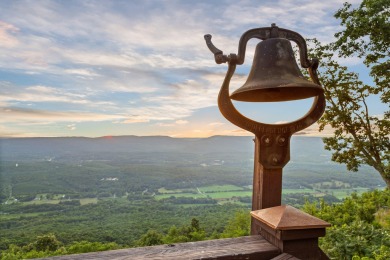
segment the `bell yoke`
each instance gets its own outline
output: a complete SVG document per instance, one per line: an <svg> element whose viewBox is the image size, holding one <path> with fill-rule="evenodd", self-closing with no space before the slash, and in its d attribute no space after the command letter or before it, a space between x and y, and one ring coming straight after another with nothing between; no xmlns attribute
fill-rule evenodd
<svg viewBox="0 0 390 260"><path fill-rule="evenodd" d="M318 64L318 59L308 60L306 43L302 36L295 32L279 28L274 23L269 27L253 29L246 32L241 37L238 48L238 54L224 55L222 51L216 48L211 41L211 35L204 35L208 48L213 52L216 64L228 63L228 69L218 97L218 106L224 117L234 124L255 134L254 170L253 179L252 208L253 212L268 208L280 206L282 194L282 169L290 159L290 139L293 134L309 126L318 120L324 112L325 106L324 92L318 79L316 71ZM309 111L300 119L284 124L267 124L255 121L244 116L237 111L233 104L231 99L250 102L277 102L304 99L314 97L313 103ZM247 80L244 85L229 96L229 84L235 70L236 66L244 63L246 44L252 38L257 38L263 41L257 45L252 67ZM264 223L252 216L251 225L251 235L261 234L268 236L271 240L276 238L264 231ZM304 78L296 62L290 41L295 42L299 48L301 67L308 69L311 81Z"/></svg>
<svg viewBox="0 0 390 260"><path fill-rule="evenodd" d="M238 47L238 54L224 55L222 51L215 47L211 41L211 35L204 35L207 46L214 55L217 64L228 63L228 70L221 88L218 99L218 106L224 117L234 124L255 134L256 139L259 143L259 161L265 168L282 168L289 160L289 142L292 135L316 122L324 112L325 104L324 92L319 82L316 71L318 64L318 59L308 60L306 42L300 34L292 31L279 28L273 23L270 27L258 28L249 30L242 35ZM231 100L251 102L274 102L298 100L314 97L311 109L300 119L284 124L267 124L255 121L244 116L236 110ZM244 63L247 42L253 38L262 40L256 47L252 68L244 85L229 95L229 86L230 80L234 73L236 66ZM300 62L302 67L308 69L312 81L307 80L302 74L297 64L290 41L295 42L299 48Z"/></svg>

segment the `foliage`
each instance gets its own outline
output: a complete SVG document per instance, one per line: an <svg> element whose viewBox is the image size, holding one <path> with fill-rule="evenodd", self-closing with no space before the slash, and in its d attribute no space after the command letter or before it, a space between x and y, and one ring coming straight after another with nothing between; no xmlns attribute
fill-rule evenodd
<svg viewBox="0 0 390 260"><path fill-rule="evenodd" d="M131 200L142 200L147 196L152 197L154 193L158 197L160 188L164 187L169 190L186 189L198 193L197 186L204 193L214 199L222 191L227 195L229 190L236 194L236 188L241 188L252 184L253 164L249 161L253 156L253 142L251 137L224 137L226 141L206 146L216 138L200 139L201 145L195 149L172 150L159 146L158 138L151 144L136 143L141 147L154 147L146 152L132 151L135 143L131 141L123 141L119 146L126 146L127 150L122 149L115 144L106 144L90 151L84 151L99 142L98 138L80 144L78 138L63 138L62 143L57 143L55 138L42 138L38 140L32 138L0 140L3 148L0 160L0 203L13 203L13 199L27 197L31 198L35 196L36 200L24 204L46 204L75 199L84 204L87 198L103 199L126 196ZM319 155L330 154L322 150L323 144L321 138L314 138L294 136L291 140L291 153L295 163L285 167L283 189L306 187L311 189L316 183L326 182L330 179L346 183L351 187L375 188L379 185L383 185L383 181L366 167L361 168L355 179L341 173L346 172L343 166L336 164L330 164ZM178 138L166 143L168 148L176 143L187 144L187 140ZM223 152L213 153L208 151L220 146L225 147ZM165 153L154 153L154 149L167 149ZM213 165L216 160L224 161L223 165ZM45 161L47 157L56 158L49 162ZM116 137L111 141L124 138ZM108 179L116 177L118 181ZM36 144L30 145L34 139ZM205 168L202 164L210 165ZM212 199L206 203L213 203ZM248 192L242 189L243 194ZM33 153L27 151L37 151Z"/></svg>
<svg viewBox="0 0 390 260"><path fill-rule="evenodd" d="M48 235L37 236L36 241L24 246L10 245L7 250L0 251L0 259L3 260L26 259L35 258L39 258L52 256L70 254L75 254L100 251L111 250L120 248L117 244L113 243L108 243L92 242L84 241L74 242L67 246L60 246L61 243L59 242L54 234L46 234Z"/></svg>
<svg viewBox="0 0 390 260"><path fill-rule="evenodd" d="M372 166L381 176L390 188L390 111L385 111L383 116L374 116L370 112L367 100L370 95L379 95L383 104L389 104L390 100L389 88L390 68L389 54L390 42L390 25L388 21L390 16L390 2L385 0L363 0L359 7L351 10L351 4L345 3L343 7L336 12L335 17L341 19L341 25L345 26L344 30L335 34L337 38L336 42L324 45L313 39L314 46L310 54L321 59L320 81L325 90L325 95L327 103L326 110L323 117L319 120L320 132L328 125L334 129L334 136L324 138L325 148L333 151L332 160L346 165L348 170L357 171L358 167L364 164ZM364 63L370 69L370 73L376 85L371 86L364 83L359 79L358 73L348 71L348 67L338 64L336 57L337 53L342 58L355 57L362 58Z"/></svg>
<svg viewBox="0 0 390 260"><path fill-rule="evenodd" d="M66 254L75 254L92 252L103 251L118 249L120 248L116 243L112 242L106 243L99 242L79 241L75 241L77 242L73 242L68 246L66 248Z"/></svg>
<svg viewBox="0 0 390 260"><path fill-rule="evenodd" d="M60 204L67 205L80 206L81 205L80 200L67 200L65 201L60 201L59 204L62 205Z"/></svg>
<svg viewBox="0 0 390 260"><path fill-rule="evenodd" d="M149 230L146 234L142 235L140 239L136 242L137 246L150 246L163 244L163 235L157 231L155 230Z"/></svg>
<svg viewBox="0 0 390 260"><path fill-rule="evenodd" d="M182 242L189 242L196 241L205 240L206 236L204 229L201 229L199 225L199 220L195 218L192 218L191 224L187 226L183 226L179 228L175 227L177 226L172 226L169 230L166 236L162 239L165 244L168 244Z"/></svg>
<svg viewBox="0 0 390 260"><path fill-rule="evenodd" d="M249 212L247 211L242 210L235 213L234 218L230 219L222 234L221 235L222 238L228 238L235 237L246 236L250 234L250 222L251 220Z"/></svg>
<svg viewBox="0 0 390 260"><path fill-rule="evenodd" d="M326 237L321 244L322 249L331 257L337 259L350 259L354 256L365 257L374 257L373 253L380 252L381 248L390 246L389 235L388 231L376 228L372 225L362 221L355 221L347 225L346 223L336 229L332 228L328 230Z"/></svg>
<svg viewBox="0 0 390 260"><path fill-rule="evenodd" d="M390 247L385 246L381 246L380 249L374 252L374 256L376 260L385 260L390 259Z"/></svg>
<svg viewBox="0 0 390 260"><path fill-rule="evenodd" d="M372 95L382 94L382 99L385 103L384 95L388 95L386 88L364 84L360 79L357 73L348 71L348 68L339 64L335 58L335 53L337 53L336 44L323 45L318 41L313 39L314 47L311 51L312 55L321 58L320 82L325 91L325 96L327 103L325 112L323 116L319 121L320 131L324 130L327 125L331 126L334 131L334 136L323 138L325 145L325 149L333 151L332 160L336 162L346 164L348 170L357 171L360 166L364 164L372 166L380 175L390 188L390 166L389 162L390 158L390 115L388 110L383 116L374 116L370 114L367 98Z"/></svg>
<svg viewBox="0 0 390 260"><path fill-rule="evenodd" d="M172 204L166 204L152 199L141 201L129 201L123 198L114 200L102 200L94 204L80 205L82 206L63 205L56 211L47 211L40 205L29 205L13 204L6 207L2 204L0 219L0 230L2 239L0 239L0 250L8 248L9 244L24 245L30 243L39 234L55 233L57 237L64 245L68 245L74 241L83 241L107 243L112 242L125 246L134 246L141 236L153 229L165 235L174 224L179 228L186 225L193 217L199 220L207 236L214 232L221 233L232 213L245 207L236 204L183 206ZM34 206L42 211L33 210ZM27 208L31 213L24 213ZM198 234L192 233L193 238Z"/></svg>
<svg viewBox="0 0 390 260"><path fill-rule="evenodd" d="M378 93L381 93L381 98L384 103L389 103L390 99L390 93L389 88L390 82L389 73L390 63L389 58L390 36L390 25L389 21L390 13L390 2L386 0L363 0L358 8L351 9L351 3L344 3L344 6L336 12L335 17L341 20L341 25L345 27L343 31L336 33L337 40L334 44L333 49L339 51L339 56L344 57L357 56L364 59L364 64L372 71L370 73L374 80Z"/></svg>
<svg viewBox="0 0 390 260"><path fill-rule="evenodd" d="M130 205L126 201L122 204L111 201L101 202L95 205L76 206L71 215L61 219L61 223L65 224L66 219L71 220L70 224L75 225L76 230L69 230L72 236L72 240L68 240L57 224L56 235L52 234L40 235L25 246L20 245L10 245L7 249L2 251L0 259L12 259L33 258L75 253L83 253L97 251L117 249L123 247L109 240L114 239L118 241L130 241L132 232L127 233L125 226L133 231L137 230L122 221L130 217L117 218L126 211L145 211L147 216L159 211L158 218L153 221L149 219L148 223L154 223L149 229L139 232L137 240L124 246L146 246L162 244L168 244L222 238L244 236L249 234L250 226L250 216L247 209L240 208L233 204L222 206L217 205L213 206L180 207L172 205L160 205L156 202L145 201L138 207ZM365 193L360 196L353 194L341 203L329 205L323 199L319 203L307 201L303 208L307 212L331 223L332 227L327 230L327 236L320 241L321 248L333 259L382 259L388 259L390 246L389 223L382 225L390 220L388 216L381 216L381 221L378 221L378 212L383 211L382 214L386 214L386 210L390 205L390 189L382 191L374 191ZM86 226L79 226L74 214L88 215L84 220L109 215L110 210L117 213L114 218L100 219L99 223L103 223L117 220L121 233L112 222L111 228L118 232L97 235L108 228L97 227L96 233L90 231L96 230L89 220ZM187 223L180 226L171 225L167 227L163 224L169 219L173 218L172 211L176 214L184 215ZM87 237L98 241L87 241L75 231L81 228L81 232L90 232ZM141 217L146 215L137 215L136 223L140 223ZM121 234L125 236L122 240L115 236ZM179 223L178 218L169 223ZM31 236L24 232L23 236ZM166 213L162 210L168 207ZM48 221L46 225L52 225ZM96 215L92 212L97 210ZM23 224L20 228L24 230ZM17 230L19 236L22 234ZM64 228L69 229L70 225Z"/></svg>
<svg viewBox="0 0 390 260"><path fill-rule="evenodd" d="M60 242L59 242L54 234L48 234L46 235L38 236L36 240L33 245L33 248L37 251L53 251L57 250L60 246Z"/></svg>
<svg viewBox="0 0 390 260"><path fill-rule="evenodd" d="M162 202L176 204L217 204L217 200L216 200L209 198L202 198L184 197L180 197L170 196L169 198L163 199L162 198Z"/></svg>
<svg viewBox="0 0 390 260"><path fill-rule="evenodd" d="M287 204L298 208L305 204L307 202L313 202L318 201L318 197L316 197L312 194L306 193L294 193L290 194L286 194L282 196L282 204ZM321 199L328 203L332 204L333 203L337 203L341 201L335 197L332 195L326 194Z"/></svg>
<svg viewBox="0 0 390 260"><path fill-rule="evenodd" d="M151 244L184 242L225 237L246 235L249 231L249 214L247 214L251 197L241 198L248 191L236 189L245 185L247 190L252 180L252 164L248 164L249 153L225 151L220 153L206 153L202 148L193 153L162 153L114 151L118 147L108 147L110 152L94 149L91 153L84 152L77 142L76 149L63 149L62 145L57 146L45 139L46 146L38 142L40 148L33 149L28 146L21 146L23 151L37 150L37 153L26 152L22 157L20 151L8 153L14 146L8 146L0 164L1 177L0 186L5 196L1 197L4 203L0 205L0 248L3 259L40 257L81 252L96 251ZM315 194L328 192L329 196L325 196L326 201L337 201L331 195L342 184L346 193L356 190L372 188L384 183L364 167L352 180L348 174L341 174L341 166L329 163L321 158L317 159L313 156L305 160L304 164L290 164L285 173L284 187L291 187L294 194L287 194L284 199L293 202L296 207L302 205L304 196L311 201L315 200ZM318 138L293 137L292 155L304 151L308 154L321 153L322 140ZM60 244L56 250L37 251L34 247L38 235L43 236L53 233ZM369 221L379 202L374 202L370 210L354 210L354 215L359 215ZM235 148L248 144L251 148L254 142L249 137L245 142L235 142ZM12 198L33 197L37 198L28 202L12 201ZM374 219L384 226L387 220L386 210L380 208L383 212L382 220ZM175 199L155 200L160 195L175 196ZM46 155L57 156L55 160L48 162L42 159ZM223 158L225 162L223 166L212 166L215 161ZM189 192L191 199L181 198L179 192ZM52 146L61 151L71 151L64 154L52 152ZM108 177L116 177L121 181L107 180ZM169 192L165 194L159 194L163 187ZM218 196L230 192L229 197ZM200 166L203 162L210 166ZM125 143L126 149L132 146ZM72 142L70 137L65 143ZM309 194L301 194L305 192L314 192ZM308 165L314 165L308 170ZM15 140L22 142L29 140ZM359 207L352 203L353 207Z"/></svg>
<svg viewBox="0 0 390 260"><path fill-rule="evenodd" d="M331 223L332 227L327 229L327 234L324 238L320 240L320 245L327 255L333 259L365 259L385 259L390 253L388 250L390 247L390 230L385 226L381 226L376 217L378 211L390 207L390 189L382 191L375 191L364 193L361 197L354 194L346 199L343 203L330 205L321 200L320 204L307 202L302 209L310 214L318 217Z"/></svg>
<svg viewBox="0 0 390 260"><path fill-rule="evenodd" d="M250 229L250 216L248 211L238 210L234 215L228 222L224 229L224 231L220 234L214 231L210 236L206 236L205 229L201 228L199 220L196 218L192 218L190 225L186 225L179 227L173 226L170 228L165 236L157 231L155 230L150 230L140 238L137 242L137 246L147 246L163 244L170 244L184 242L188 242L199 241L207 239L227 238L244 236L249 235Z"/></svg>

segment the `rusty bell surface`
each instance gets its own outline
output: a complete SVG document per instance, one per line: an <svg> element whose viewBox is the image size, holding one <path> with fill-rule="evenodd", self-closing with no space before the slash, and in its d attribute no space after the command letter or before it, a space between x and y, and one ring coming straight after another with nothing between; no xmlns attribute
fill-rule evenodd
<svg viewBox="0 0 390 260"><path fill-rule="evenodd" d="M288 101L308 98L317 96L323 93L322 87L306 79L302 74L297 64L291 44L289 40L280 38L270 38L259 43L256 48L251 70L246 82L242 87L233 92L231 98L238 101L257 102L273 102Z"/></svg>

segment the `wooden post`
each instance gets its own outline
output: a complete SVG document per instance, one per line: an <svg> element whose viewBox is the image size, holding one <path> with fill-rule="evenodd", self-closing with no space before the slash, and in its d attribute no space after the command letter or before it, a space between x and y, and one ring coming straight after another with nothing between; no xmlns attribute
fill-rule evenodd
<svg viewBox="0 0 390 260"><path fill-rule="evenodd" d="M287 205L285 205L263 209L251 212L252 218L256 219L256 222L259 234L272 244L279 248L283 253L287 253L300 259L311 259L315 260L320 259L329 259L318 246L318 237L321 237L325 235L325 228L330 226L330 224L322 220L312 216L299 210Z"/></svg>
<svg viewBox="0 0 390 260"><path fill-rule="evenodd" d="M254 169L253 180L252 208L253 212L254 211L262 209L281 205L282 185L282 168L269 169L264 167L259 160L260 156L260 140L257 136L254 141L255 141ZM259 230L258 225L256 219L252 217L251 222L251 235L255 235L259 234Z"/></svg>

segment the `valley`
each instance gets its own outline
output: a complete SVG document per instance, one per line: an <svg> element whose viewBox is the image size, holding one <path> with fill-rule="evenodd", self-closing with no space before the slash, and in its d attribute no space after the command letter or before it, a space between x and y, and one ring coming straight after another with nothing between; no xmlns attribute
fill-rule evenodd
<svg viewBox="0 0 390 260"><path fill-rule="evenodd" d="M201 139L180 139L165 137L127 137L98 138L44 138L0 139L1 149L0 184L0 249L6 249L10 244L27 245L38 235L52 233L66 245L74 241L113 242L123 246L135 246L142 235L152 229L166 234L172 226L184 226L194 217L199 221L207 237L220 234L236 212L249 211L251 206L253 159L253 141L251 137L234 137L218 136ZM368 167L364 166L356 173L347 172L344 166L330 161L330 153L323 149L321 138L293 137L291 147L291 161L284 169L282 202L297 207L321 199L329 203L339 203L348 195L385 187L381 178Z"/></svg>

